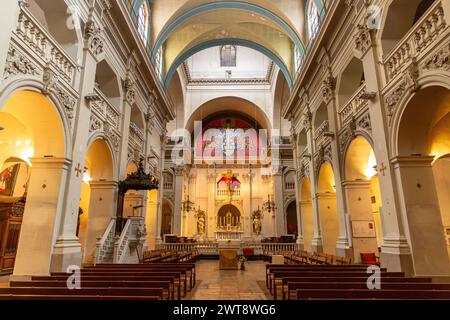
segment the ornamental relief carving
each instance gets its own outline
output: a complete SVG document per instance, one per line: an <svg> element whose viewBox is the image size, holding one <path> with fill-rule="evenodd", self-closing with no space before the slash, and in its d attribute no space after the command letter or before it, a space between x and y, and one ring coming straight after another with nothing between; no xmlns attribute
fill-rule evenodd
<svg viewBox="0 0 450 320"><path fill-rule="evenodd" d="M355 51L357 52L360 57L364 56L371 47L372 47L373 43L372 36L373 30L368 28L366 24L359 24L356 28L356 32L354 37L355 45Z"/></svg>
<svg viewBox="0 0 450 320"><path fill-rule="evenodd" d="M87 47L93 56L98 57L104 52L104 37L102 29L98 27L96 27L95 23L91 20L86 23L85 32L85 38Z"/></svg>
<svg viewBox="0 0 450 320"><path fill-rule="evenodd" d="M328 104L333 98L336 85L336 79L330 75L326 77L322 84L322 93L325 104Z"/></svg>
<svg viewBox="0 0 450 320"><path fill-rule="evenodd" d="M37 66L29 59L15 48L11 46L8 51L7 59L6 61L4 73L4 80L11 76L23 74L26 75L30 75L34 76L39 74Z"/></svg>
<svg viewBox="0 0 450 320"><path fill-rule="evenodd" d="M447 45L436 53L429 59L425 62L423 68L426 70L439 70L450 71L450 44L447 44Z"/></svg>

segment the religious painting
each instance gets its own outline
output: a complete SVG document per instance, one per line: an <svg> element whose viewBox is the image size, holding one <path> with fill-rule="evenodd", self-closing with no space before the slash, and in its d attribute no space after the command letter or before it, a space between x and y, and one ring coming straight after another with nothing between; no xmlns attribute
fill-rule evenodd
<svg viewBox="0 0 450 320"><path fill-rule="evenodd" d="M361 220L357 221L352 221L352 233L354 238L376 238L375 223L374 221L368 220Z"/></svg>
<svg viewBox="0 0 450 320"><path fill-rule="evenodd" d="M14 189L17 176L20 166L20 164L16 164L14 165L9 167L3 170L0 174L0 195L5 196L12 196L14 192Z"/></svg>

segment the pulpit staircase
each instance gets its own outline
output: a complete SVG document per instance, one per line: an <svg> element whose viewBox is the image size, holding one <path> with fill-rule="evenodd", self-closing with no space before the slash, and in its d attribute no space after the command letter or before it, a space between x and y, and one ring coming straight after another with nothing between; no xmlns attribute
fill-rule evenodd
<svg viewBox="0 0 450 320"><path fill-rule="evenodd" d="M111 219L111 220L102 236L97 238L95 261L96 264L103 263L135 263L139 262L138 256L135 254L138 247L143 245L146 233L145 226L145 222L143 217L129 217L126 222L124 227L120 234L120 236L115 234L116 226L116 219Z"/></svg>

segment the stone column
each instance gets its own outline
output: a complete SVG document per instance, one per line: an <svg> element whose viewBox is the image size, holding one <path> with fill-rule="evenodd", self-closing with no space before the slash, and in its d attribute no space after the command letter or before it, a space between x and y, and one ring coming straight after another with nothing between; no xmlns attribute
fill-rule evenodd
<svg viewBox="0 0 450 320"><path fill-rule="evenodd" d="M94 95L95 75L92 71L96 69L97 63L104 57L103 46L103 36L101 30L94 25L93 22L88 22L86 27L84 48L82 60L83 67L81 73L79 90L80 96L76 110L73 133L75 132L72 164L69 175L69 181L66 194L66 204L53 254L52 271L65 271L68 265L80 265L81 261L81 246L79 240L76 236L76 231L77 225L84 165L86 155L88 147L87 145L90 129L90 102L99 98Z"/></svg>
<svg viewBox="0 0 450 320"><path fill-rule="evenodd" d="M315 161L314 157L315 149L314 138L312 126L312 115L310 110L308 105L304 117L304 125L306 130L308 150L310 151L310 164L309 177L311 189L312 202L313 218L313 224L314 228L313 233L311 250L314 252L322 252L322 241L319 205L317 195L318 191L317 186L317 179L315 169Z"/></svg>
<svg viewBox="0 0 450 320"><path fill-rule="evenodd" d="M275 232L275 237L279 237L286 234L286 230L284 212L283 181L283 174L280 166L280 170L274 173L273 177L274 193L274 201L276 206L275 213L275 225L276 223Z"/></svg>
<svg viewBox="0 0 450 320"><path fill-rule="evenodd" d="M162 209L164 193L163 194L164 186L164 174L163 176L165 158L166 146L165 142L166 138L166 133L160 135L161 145L161 155L159 161L159 170L160 174L159 179L159 185L158 194L157 207L155 223L155 230L156 246L160 246L163 240L161 237L162 213Z"/></svg>
<svg viewBox="0 0 450 320"><path fill-rule="evenodd" d="M95 253L97 238L102 236L106 229L112 218L115 217L118 191L118 186L117 182L111 181L90 181L90 187L91 191L90 195L89 212L89 217L87 225L83 262L86 263L92 263L95 259Z"/></svg>
<svg viewBox="0 0 450 320"><path fill-rule="evenodd" d="M299 186L301 174L299 166L298 152L297 145L297 135L292 133L291 138L293 150L293 156L294 166L296 174L294 183L295 189L296 208L297 226L298 234L296 242L299 250L303 250L304 248L303 232L301 214L299 196L300 198L300 193Z"/></svg>
<svg viewBox="0 0 450 320"><path fill-rule="evenodd" d="M339 223L339 236L336 245L336 255L351 257L351 251L349 243L349 237L345 213L346 212L344 191L342 185L342 180L340 168L341 168L340 157L340 149L337 137L337 133L339 129L337 113L338 114L335 92L336 79L332 75L331 70L327 65L327 75L323 82L322 87L323 98L324 102L327 106L329 126L329 133L332 134L331 143L331 153L335 187L336 195L338 221Z"/></svg>
<svg viewBox="0 0 450 320"><path fill-rule="evenodd" d="M374 152L377 160L378 174L381 192L381 197L383 206L381 212L383 227L382 231L384 239L381 250L381 262L383 267L387 267L391 271L401 271L410 272L412 267L412 259L410 251L405 235L405 227L401 217L399 206L401 199L396 197L397 190L393 173L393 166L390 161L389 148L388 150L389 133L384 103L380 98L379 93L383 86L382 75L379 64L380 58L377 53L374 31L367 28L367 25L364 20L364 24L357 26L357 31L355 35L355 52L363 63L366 86L366 93L363 99L368 99L371 129L373 137L373 140L377 142L374 146Z"/></svg>
<svg viewBox="0 0 450 320"><path fill-rule="evenodd" d="M5 0L1 2L2 6L2 11L8 14L3 14L2 19L0 19L0 30L3 30L0 33L0 70L2 70L2 75L5 68L6 60L8 52L10 45L12 31L16 28L18 22L19 10L20 6L27 6L26 1L10 0Z"/></svg>
<svg viewBox="0 0 450 320"><path fill-rule="evenodd" d="M13 276L23 276L46 275L50 274L52 252L57 234L58 227L62 217L63 203L65 191L65 185L69 176L70 160L63 158L31 158L32 169L28 187L27 197L16 258Z"/></svg>
<svg viewBox="0 0 450 320"><path fill-rule="evenodd" d="M184 170L184 166L181 165L174 168L175 175L174 184L174 204L173 217L172 230L172 234L179 236L181 235L181 222L182 217L181 213L182 209L182 198L183 190Z"/></svg>
<svg viewBox="0 0 450 320"><path fill-rule="evenodd" d="M450 267L439 204L436 192L434 178L431 165L434 158L433 156L418 156L416 157L397 157L391 160L397 180L397 185L400 196L402 199L400 210L409 232L407 234L412 251L412 256L415 276L450 276Z"/></svg>
<svg viewBox="0 0 450 320"><path fill-rule="evenodd" d="M130 123L131 113L135 99L136 94L134 81L130 78L131 72L129 69L127 78L124 84L124 89L125 95L123 103L123 112L121 116L121 130L122 136L120 149L119 156L119 181L126 179L126 173L128 162L128 153L129 141Z"/></svg>

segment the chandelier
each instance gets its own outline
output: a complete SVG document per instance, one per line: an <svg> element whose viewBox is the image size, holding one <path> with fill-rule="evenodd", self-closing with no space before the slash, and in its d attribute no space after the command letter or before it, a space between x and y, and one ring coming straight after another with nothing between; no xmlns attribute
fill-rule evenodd
<svg viewBox="0 0 450 320"><path fill-rule="evenodd" d="M268 212L268 213L275 212L276 208L277 209L274 201L272 200L270 195L268 193L268 197L267 201L262 204L262 210Z"/></svg>
<svg viewBox="0 0 450 320"><path fill-rule="evenodd" d="M186 198L182 203L182 210L184 213L188 213L195 210L195 203L191 201L190 202L189 196L188 194Z"/></svg>

